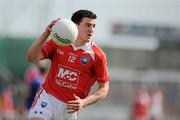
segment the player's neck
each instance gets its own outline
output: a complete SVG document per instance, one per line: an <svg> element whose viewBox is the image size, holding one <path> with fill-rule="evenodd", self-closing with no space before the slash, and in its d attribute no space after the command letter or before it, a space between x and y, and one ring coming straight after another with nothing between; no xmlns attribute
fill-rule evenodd
<svg viewBox="0 0 180 120"><path fill-rule="evenodd" d="M86 44L90 42L83 40L76 40L74 44L75 47L78 47L86 45Z"/></svg>

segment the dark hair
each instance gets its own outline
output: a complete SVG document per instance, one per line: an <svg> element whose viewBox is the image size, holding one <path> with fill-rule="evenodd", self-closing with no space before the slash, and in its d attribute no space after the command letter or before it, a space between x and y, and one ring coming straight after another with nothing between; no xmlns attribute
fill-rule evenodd
<svg viewBox="0 0 180 120"><path fill-rule="evenodd" d="M71 19L74 23L79 24L82 20L85 16L86 17L92 19L96 19L97 18L96 14L95 14L92 12L88 10L79 10L74 13L73 14L71 18Z"/></svg>

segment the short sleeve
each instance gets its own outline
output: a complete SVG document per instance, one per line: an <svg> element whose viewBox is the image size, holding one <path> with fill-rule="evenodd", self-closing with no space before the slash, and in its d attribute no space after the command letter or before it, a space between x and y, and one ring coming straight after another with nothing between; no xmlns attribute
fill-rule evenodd
<svg viewBox="0 0 180 120"><path fill-rule="evenodd" d="M41 47L41 52L42 52L45 58L47 58L51 59L53 55L55 50L56 50L57 46L54 42L55 41L51 40L47 42Z"/></svg>
<svg viewBox="0 0 180 120"><path fill-rule="evenodd" d="M99 56L95 56L97 57L95 63L95 79L99 82L103 83L108 81L109 80L109 76L107 67L107 63L105 54L103 54Z"/></svg>

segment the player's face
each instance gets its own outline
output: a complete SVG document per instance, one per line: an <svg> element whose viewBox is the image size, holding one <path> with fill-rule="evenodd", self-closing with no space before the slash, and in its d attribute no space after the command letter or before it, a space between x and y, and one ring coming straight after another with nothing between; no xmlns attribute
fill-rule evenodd
<svg viewBox="0 0 180 120"><path fill-rule="evenodd" d="M88 42L92 40L94 31L95 29L96 23L96 19L92 19L85 17L85 19L84 17L79 25L77 25L78 29L78 39L85 41L83 42Z"/></svg>

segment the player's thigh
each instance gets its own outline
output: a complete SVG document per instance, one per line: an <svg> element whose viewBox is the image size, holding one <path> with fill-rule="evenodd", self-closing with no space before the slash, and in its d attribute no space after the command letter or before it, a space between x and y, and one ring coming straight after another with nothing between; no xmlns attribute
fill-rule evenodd
<svg viewBox="0 0 180 120"><path fill-rule="evenodd" d="M71 114L67 113L62 115L57 115L55 116L55 120L77 120L77 114L75 113Z"/></svg>
<svg viewBox="0 0 180 120"><path fill-rule="evenodd" d="M49 95L44 91L46 90L43 90L38 93L37 94L31 109L30 108L29 115L29 119L32 120L51 120L53 115L52 109L53 109L50 101L49 100Z"/></svg>
<svg viewBox="0 0 180 120"><path fill-rule="evenodd" d="M58 99L51 95L50 96L50 97L52 101L51 102L54 109L54 118L53 116L54 119L52 120L77 120L77 112L75 113L71 113L73 114L68 113L66 104L62 101Z"/></svg>
<svg viewBox="0 0 180 120"><path fill-rule="evenodd" d="M43 120L45 119L34 117L33 117L28 120Z"/></svg>
<svg viewBox="0 0 180 120"><path fill-rule="evenodd" d="M67 109L66 108L65 106L62 113L63 114L57 114L57 113L56 111L55 120L77 120L77 112L75 113L68 113Z"/></svg>
<svg viewBox="0 0 180 120"><path fill-rule="evenodd" d="M77 120L77 112L75 113L65 113L64 119L62 120Z"/></svg>

